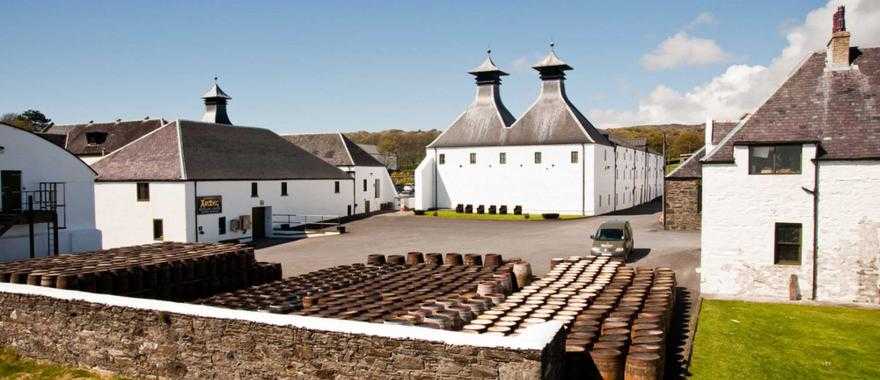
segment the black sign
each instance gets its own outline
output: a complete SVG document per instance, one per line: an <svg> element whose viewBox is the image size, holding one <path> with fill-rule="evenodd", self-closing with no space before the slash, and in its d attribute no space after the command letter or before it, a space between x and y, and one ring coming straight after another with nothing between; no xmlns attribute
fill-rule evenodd
<svg viewBox="0 0 880 380"><path fill-rule="evenodd" d="M218 195L219 196L208 196L196 197L197 207L197 214L201 215L204 214L216 214L222 212L222 197Z"/></svg>

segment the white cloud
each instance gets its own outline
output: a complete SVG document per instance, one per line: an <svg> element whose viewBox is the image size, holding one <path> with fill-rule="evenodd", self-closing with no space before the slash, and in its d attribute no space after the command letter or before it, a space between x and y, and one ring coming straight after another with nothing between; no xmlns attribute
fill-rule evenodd
<svg viewBox="0 0 880 380"><path fill-rule="evenodd" d="M717 23L717 22L713 14L708 12L702 12L693 20L685 28L690 30L702 25L713 25Z"/></svg>
<svg viewBox="0 0 880 380"><path fill-rule="evenodd" d="M637 108L632 110L596 109L589 112L592 118L601 126L622 126L645 123L702 122L708 116L721 120L736 120L744 113L754 111L788 76L810 52L824 50L831 33L832 15L838 5L846 5L846 25L852 36L852 45L867 47L880 46L880 0L858 0L844 1L834 0L822 7L809 12L802 22L789 27L786 32L787 47L767 65L731 65L722 73L708 81L685 91L680 91L664 85L657 86L649 95L640 99Z"/></svg>
<svg viewBox="0 0 880 380"><path fill-rule="evenodd" d="M730 55L721 49L714 40L695 37L689 35L685 32L680 32L663 41L657 48L642 57L642 66L649 70L659 70L690 66L698 66L722 62L729 59Z"/></svg>

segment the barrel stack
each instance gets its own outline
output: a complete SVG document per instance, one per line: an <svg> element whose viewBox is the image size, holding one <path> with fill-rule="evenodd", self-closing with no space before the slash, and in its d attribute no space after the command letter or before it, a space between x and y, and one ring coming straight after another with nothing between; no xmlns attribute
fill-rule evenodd
<svg viewBox="0 0 880 380"><path fill-rule="evenodd" d="M154 244L103 250L72 255L65 255L4 263L0 263L0 282L16 283L118 295L168 300L187 301L210 294L278 280L282 276L280 264L256 262L253 248L237 244L202 244L165 242Z"/></svg>

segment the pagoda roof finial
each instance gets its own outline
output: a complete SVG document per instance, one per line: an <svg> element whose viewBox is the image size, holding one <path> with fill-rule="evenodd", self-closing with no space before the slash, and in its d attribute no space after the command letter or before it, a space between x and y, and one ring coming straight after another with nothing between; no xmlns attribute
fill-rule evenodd
<svg viewBox="0 0 880 380"><path fill-rule="evenodd" d="M485 60L478 66L467 73L477 76L478 83L488 80L499 80L499 77L509 75L496 66L491 57L492 50L487 47Z"/></svg>
<svg viewBox="0 0 880 380"><path fill-rule="evenodd" d="M227 94L219 87L218 82L218 77L214 75L213 79L214 81L211 87L202 97L203 99L222 98L228 100L232 98Z"/></svg>

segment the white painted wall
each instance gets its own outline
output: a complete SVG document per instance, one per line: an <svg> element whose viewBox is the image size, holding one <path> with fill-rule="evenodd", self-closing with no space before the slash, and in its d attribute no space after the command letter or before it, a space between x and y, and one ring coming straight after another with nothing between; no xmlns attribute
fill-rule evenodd
<svg viewBox="0 0 880 380"><path fill-rule="evenodd" d="M540 145L534 146L474 147L466 148L437 148L437 154L445 154L445 164L437 164L439 189L445 190L438 193L438 208L454 208L456 204L473 204L475 209L479 205L507 205L511 213L515 205L521 205L526 213L557 212L563 214L583 214L585 207L584 200L585 188L584 173L586 169L584 145ZM541 152L541 164L534 163L534 152ZM572 163L570 158L573 151L578 152L578 163ZM506 155L506 164L499 164L499 155L503 151ZM476 164L470 164L469 153L477 153Z"/></svg>
<svg viewBox="0 0 880 380"><path fill-rule="evenodd" d="M453 208L458 204L488 205L507 205L511 211L514 205L522 205L526 213L556 212L563 214L596 215L630 207L649 201L662 194L662 177L662 157L623 147L614 147L592 144L569 144L565 145L442 148L427 150L426 157L416 170L416 209ZM540 151L542 156L541 164L534 164L534 153ZM499 155L502 151L507 155L507 164L499 164ZM578 151L578 163L571 163L571 151ZM470 153L477 153L477 164L470 164ZM438 163L441 153L445 156L445 164ZM437 186L435 206L433 185ZM648 173L650 161L654 172Z"/></svg>
<svg viewBox="0 0 880 380"><path fill-rule="evenodd" d="M812 189L814 181L814 167L811 161L816 155L815 144L803 145L800 175L748 175L748 146L734 146L734 164L707 164L702 167L703 204L702 215L701 292L705 295L720 295L747 298L772 298L787 299L789 278L792 273L798 275L800 291L804 298L810 297L811 290L813 197L801 188ZM777 223L802 223L802 238L801 265L774 265L774 228Z"/></svg>
<svg viewBox="0 0 880 380"><path fill-rule="evenodd" d="M434 149L427 149L425 158L420 163L414 171L414 180L415 184L414 195L412 202L414 210L425 210L434 207L435 181L436 162L435 159L436 153Z"/></svg>
<svg viewBox="0 0 880 380"><path fill-rule="evenodd" d="M236 239L249 240L253 230L234 232L229 229L229 221L242 215L252 215L252 207L267 207L267 216L266 233L271 234L271 219L273 214L345 216L351 202L353 181L349 180L340 180L340 193L334 193L334 180L289 180L287 181L258 181L258 197L251 197L251 181L210 181L197 183L198 196L221 195L223 203L223 212L219 214L204 214L198 216L198 225L202 227L202 231L197 240L201 242L216 242L221 240ZM218 235L219 226L218 219L225 216L227 220L227 234ZM281 182L288 182L288 196L281 196ZM276 221L282 220L276 216Z"/></svg>
<svg viewBox="0 0 880 380"><path fill-rule="evenodd" d="M818 298L823 301L880 303L880 195L880 161L820 161L819 200L818 287Z"/></svg>
<svg viewBox="0 0 880 380"><path fill-rule="evenodd" d="M59 230L59 251L64 252L81 252L100 248L101 236L95 225L94 205L95 201L93 187L95 175L87 165L65 150L33 134L17 129L0 125L0 145L4 148L0 156L0 170L16 170L22 172L22 191L39 190L39 182L65 182L65 198L66 229ZM21 259L29 257L28 225L20 225L12 228L0 237L0 261ZM36 256L46 256L49 251L47 224L37 224L35 228Z"/></svg>
<svg viewBox="0 0 880 380"><path fill-rule="evenodd" d="M96 186L96 213L99 227L105 235L104 248L153 243L153 219L163 219L164 241L194 242L214 242L233 239L250 240L253 231L230 231L229 222L242 215L252 215L252 207L267 207L266 234L272 234L272 214L345 216L351 201L353 181L344 179L340 181L340 193L335 193L334 180L287 180L288 196L281 196L281 181L226 181L150 182L150 202L137 202L136 182L99 182ZM222 197L222 213L198 215L196 225L195 206L195 197L218 195ZM226 234L219 235L219 217L226 217ZM258 182L258 197L251 197L251 182ZM201 233L196 237L197 226L201 226Z"/></svg>
<svg viewBox="0 0 880 380"><path fill-rule="evenodd" d="M98 182L95 186L95 210L97 226L102 232L104 239L103 249L153 243L153 219L163 219L164 240L185 242L189 240L187 227L193 225L186 215L192 215L191 189L183 182L150 182L150 199L147 203L137 201L136 182Z"/></svg>
<svg viewBox="0 0 880 380"><path fill-rule="evenodd" d="M366 201L370 202L370 211L377 211L382 203L392 203L395 208L397 207L397 193L393 183L386 167L350 166L340 166L339 169L348 172L354 172L355 183L353 196L355 200L354 214L362 213L366 211ZM377 178L379 181L379 197L375 197L374 184ZM366 190L364 190L364 182L366 179Z"/></svg>

